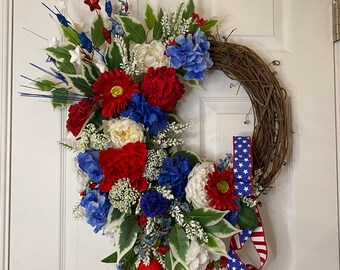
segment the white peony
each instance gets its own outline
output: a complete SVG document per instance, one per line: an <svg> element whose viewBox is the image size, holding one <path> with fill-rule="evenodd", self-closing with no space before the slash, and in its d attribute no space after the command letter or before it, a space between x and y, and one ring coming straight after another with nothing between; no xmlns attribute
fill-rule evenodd
<svg viewBox="0 0 340 270"><path fill-rule="evenodd" d="M205 270L209 262L209 256L208 252L204 247L204 245L199 245L197 241L193 240L192 240L189 247L187 258L186 257L186 262L190 270Z"/></svg>
<svg viewBox="0 0 340 270"><path fill-rule="evenodd" d="M188 176L188 181L187 185L185 189L187 201L192 203L195 208L200 208L209 207L209 201L206 192L205 187L208 180L208 174L215 171L213 162L204 162L200 164L196 164Z"/></svg>
<svg viewBox="0 0 340 270"><path fill-rule="evenodd" d="M145 43L141 44L136 44L133 48L134 52L135 50L137 54L137 60L139 64L139 65L143 67L143 71L146 72L150 66L155 68L163 66L168 66L170 65L169 58L165 55L165 51L166 47L160 42L154 40L149 44Z"/></svg>
<svg viewBox="0 0 340 270"><path fill-rule="evenodd" d="M128 143L133 143L138 141L143 142L144 139L143 126L130 119L126 118L122 118L120 119L113 119L108 121L104 121L103 125L105 134L109 136L113 144L113 147L118 148L122 147Z"/></svg>

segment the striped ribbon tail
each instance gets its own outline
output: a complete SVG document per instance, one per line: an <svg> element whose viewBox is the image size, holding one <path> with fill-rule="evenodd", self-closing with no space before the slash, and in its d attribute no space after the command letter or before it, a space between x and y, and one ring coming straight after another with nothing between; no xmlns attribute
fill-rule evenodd
<svg viewBox="0 0 340 270"><path fill-rule="evenodd" d="M259 221L259 225L256 229L252 231L248 230L242 230L242 232L233 236L231 240L230 247L228 254L230 258L228 260L228 270L258 270L262 269L265 264L267 260L268 252L262 221L258 208L256 208L256 213ZM236 252L236 250L240 250L249 238L254 246L257 253L260 259L260 267L258 268L250 264L245 264L241 259Z"/></svg>

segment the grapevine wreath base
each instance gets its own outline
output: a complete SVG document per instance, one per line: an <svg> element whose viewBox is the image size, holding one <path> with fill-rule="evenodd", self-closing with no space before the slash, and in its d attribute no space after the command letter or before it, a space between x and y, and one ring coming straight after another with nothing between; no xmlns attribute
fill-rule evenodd
<svg viewBox="0 0 340 270"><path fill-rule="evenodd" d="M248 47L215 38L211 34L218 21L214 19L205 19L196 13L193 1L181 4L172 12L160 11L156 12L147 4L144 23L129 16L129 6L127 0L85 0L95 18L89 30L73 22L57 6L53 9L43 4L59 22L65 43L53 38L46 49L50 68L46 69L34 64L32 66L44 72L44 76L34 79L22 76L34 84L28 88L42 90L45 94L21 93L25 96L50 98L54 107L58 109L70 104L66 126L70 139L60 144L76 153L74 160L80 198L74 212L76 217L85 219L94 229L95 233L101 232L112 239L116 251L102 261L106 263L113 263L121 270L204 270L221 269L240 270L261 269L267 260L267 246L257 201L258 196L266 191L277 177L284 163L288 148L288 119L286 105L286 94L269 65L278 65L277 60L268 65ZM217 163L202 159L196 153L180 150L185 141L179 137L190 125L179 118L175 107L186 91L197 91L184 86L198 86L208 69L221 71L244 87L251 101L255 119L253 136L233 136L233 152ZM259 268L243 263L237 253L248 240L254 245L261 263Z"/></svg>

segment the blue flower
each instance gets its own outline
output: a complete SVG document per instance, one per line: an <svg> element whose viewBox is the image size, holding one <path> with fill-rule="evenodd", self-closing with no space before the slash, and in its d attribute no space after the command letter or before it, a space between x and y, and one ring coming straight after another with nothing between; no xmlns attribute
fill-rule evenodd
<svg viewBox="0 0 340 270"><path fill-rule="evenodd" d="M88 38L84 32L81 32L83 33L78 34L78 36L81 42L82 46L82 48L84 48L90 53L92 52L93 48L91 40Z"/></svg>
<svg viewBox="0 0 340 270"><path fill-rule="evenodd" d="M153 217L160 216L168 209L169 205L169 200L165 198L164 198L162 194L155 190L153 190L144 194L142 198L140 203L141 209L148 217Z"/></svg>
<svg viewBox="0 0 340 270"><path fill-rule="evenodd" d="M204 71L212 66L213 63L209 53L210 43L207 41L205 33L199 29L193 34L188 34L187 36L179 35L175 40L177 45L169 46L166 51L166 54L171 57L170 60L171 66L177 69L182 68L187 72L184 78L187 80L193 80L191 79L202 80L204 77Z"/></svg>
<svg viewBox="0 0 340 270"><path fill-rule="evenodd" d="M241 209L241 204L240 206L239 200L235 200L237 201L234 201L236 205L237 205L239 210L230 211L226 214L224 218L231 224L234 226L237 224L238 220L238 216Z"/></svg>
<svg viewBox="0 0 340 270"><path fill-rule="evenodd" d="M187 184L188 180L188 175L192 169L193 166L189 160L185 157L177 156L176 159L170 158L166 158L163 160L163 164L161 168L160 173L158 180L159 185L166 186L170 187L174 196L182 198L185 194L185 188Z"/></svg>
<svg viewBox="0 0 340 270"><path fill-rule="evenodd" d="M106 0L105 5L105 12L107 13L108 17L111 17L112 13L112 5L110 0Z"/></svg>
<svg viewBox="0 0 340 270"><path fill-rule="evenodd" d="M82 206L85 208L85 214L87 221L87 223L91 225L93 227L95 227L94 232L96 233L101 230L106 223L109 210L111 206L105 194L106 193L100 193L102 192L96 190L87 189L86 194L83 198L80 204Z"/></svg>
<svg viewBox="0 0 340 270"><path fill-rule="evenodd" d="M82 152L78 154L77 159L80 168L88 175L91 180L98 184L102 179L103 178L103 174L98 161L99 152L95 150L88 150L83 153Z"/></svg>
<svg viewBox="0 0 340 270"><path fill-rule="evenodd" d="M159 107L150 105L145 101L145 97L142 95L135 94L131 96L131 101L128 102L128 106L126 110L120 112L121 116L127 117L135 121L144 125L144 126L149 128L149 135L155 136L169 124L166 118L166 113L162 111Z"/></svg>

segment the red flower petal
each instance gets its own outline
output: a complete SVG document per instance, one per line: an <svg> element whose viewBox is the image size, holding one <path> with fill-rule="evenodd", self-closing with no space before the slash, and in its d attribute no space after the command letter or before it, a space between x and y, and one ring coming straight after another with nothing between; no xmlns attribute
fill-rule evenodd
<svg viewBox="0 0 340 270"><path fill-rule="evenodd" d="M154 69L153 67L149 68L147 72L144 77L144 80L141 86L142 93L143 93L148 103L153 106L157 106L167 112L171 111L175 107L177 102L182 96L184 92L184 85L181 83L176 74L176 70L172 68L168 68L164 66Z"/></svg>
<svg viewBox="0 0 340 270"><path fill-rule="evenodd" d="M134 93L139 93L138 84L132 84L130 76L116 68L114 71L108 71L101 74L93 85L92 92L99 95L94 97L94 100L101 100L100 104L102 108L102 112L101 113L103 117L108 118L116 117L118 113L122 110L126 108L127 104L127 100L129 100Z"/></svg>
<svg viewBox="0 0 340 270"><path fill-rule="evenodd" d="M160 263L156 260L155 259L151 259L149 265L145 265L142 261L140 264L137 269L138 270L163 270L163 268Z"/></svg>
<svg viewBox="0 0 340 270"><path fill-rule="evenodd" d="M108 192L117 181L123 178L129 178L132 187L136 188L137 190L142 191L147 188L147 183L146 179L142 177L147 159L147 154L146 145L140 142L134 143L129 143L125 145L119 149L111 148L99 152L99 162L103 172L104 176L103 180L99 183L99 189L103 192Z"/></svg>
<svg viewBox="0 0 340 270"><path fill-rule="evenodd" d="M85 0L84 3L88 5L89 5L91 11L95 10L96 9L100 10L101 8L99 4L99 0Z"/></svg>

